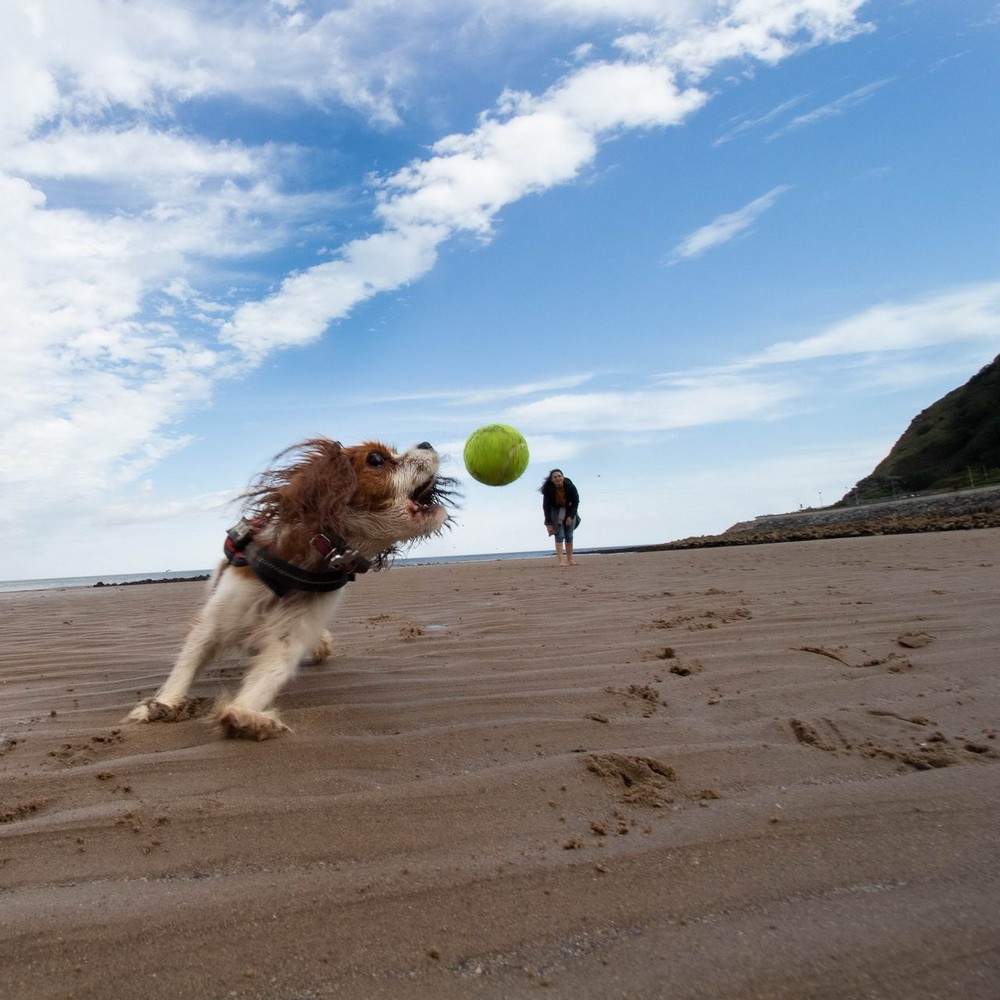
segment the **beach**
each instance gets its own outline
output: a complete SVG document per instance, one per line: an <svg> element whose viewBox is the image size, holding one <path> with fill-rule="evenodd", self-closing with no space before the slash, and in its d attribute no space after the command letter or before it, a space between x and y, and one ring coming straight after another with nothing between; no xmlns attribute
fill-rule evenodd
<svg viewBox="0 0 1000 1000"><path fill-rule="evenodd" d="M1000 528L592 556L564 569L545 559L395 567L352 583L328 663L304 667L277 705L292 734L262 743L221 739L204 719L126 726L123 716L163 681L206 587L202 582L0 593L0 994L7 1000L58 998L506 998L537 997L715 1000L997 999L1000 987ZM210 667L192 693L208 700L238 684L242 663L234 657Z"/></svg>

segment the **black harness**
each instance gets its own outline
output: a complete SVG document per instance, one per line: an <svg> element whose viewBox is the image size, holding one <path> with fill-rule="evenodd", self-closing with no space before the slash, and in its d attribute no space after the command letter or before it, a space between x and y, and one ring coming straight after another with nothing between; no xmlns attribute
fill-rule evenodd
<svg viewBox="0 0 1000 1000"><path fill-rule="evenodd" d="M253 540L256 524L242 520L227 531L224 552L227 561L234 566L247 566L279 598L292 591L319 593L335 591L354 580L357 573L367 572L373 564L360 553L349 548L343 540L332 534L318 534L311 540L315 549L327 558L328 571L313 572L291 564L271 554L268 549Z"/></svg>

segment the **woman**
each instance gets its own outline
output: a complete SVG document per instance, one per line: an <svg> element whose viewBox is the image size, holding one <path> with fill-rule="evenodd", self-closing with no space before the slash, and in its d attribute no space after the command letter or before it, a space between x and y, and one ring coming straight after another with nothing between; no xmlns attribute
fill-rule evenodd
<svg viewBox="0 0 1000 1000"><path fill-rule="evenodd" d="M555 549L559 565L578 565L573 557L573 535L578 519L579 494L577 489L570 479L566 478L560 469L552 469L540 488L543 498L544 522L549 535L555 537Z"/></svg>

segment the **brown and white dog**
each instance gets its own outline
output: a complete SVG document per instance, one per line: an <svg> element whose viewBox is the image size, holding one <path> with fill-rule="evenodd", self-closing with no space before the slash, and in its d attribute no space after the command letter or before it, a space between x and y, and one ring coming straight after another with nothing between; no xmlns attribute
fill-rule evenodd
<svg viewBox="0 0 1000 1000"><path fill-rule="evenodd" d="M281 454L244 495L243 521L228 533L227 558L211 577L208 600L194 620L173 669L158 693L131 711L128 721L144 722L188 717L190 687L203 667L227 649L244 649L252 659L236 697L215 703L214 719L227 736L265 739L287 731L271 704L309 653L322 660L330 650L325 625L343 598L344 586L358 572L382 568L401 544L436 534L447 524L452 481L438 477L440 460L436 451L426 441L400 454L378 441L347 447L323 437L299 443Z"/></svg>

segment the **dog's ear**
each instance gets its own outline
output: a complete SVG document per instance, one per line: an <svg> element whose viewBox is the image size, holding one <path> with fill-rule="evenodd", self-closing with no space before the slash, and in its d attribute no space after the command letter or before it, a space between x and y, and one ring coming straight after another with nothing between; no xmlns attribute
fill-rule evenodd
<svg viewBox="0 0 1000 1000"><path fill-rule="evenodd" d="M338 525L344 509L351 499L357 487L357 477L346 451L339 442L324 438L314 438L296 445L277 456L272 467L260 476L253 487L244 494L247 516L287 527L296 526L308 536Z"/></svg>
<svg viewBox="0 0 1000 1000"><path fill-rule="evenodd" d="M348 454L339 442L321 438L306 442L302 451L303 460L298 464L285 489L288 513L317 531L338 525L344 510L357 489L357 477Z"/></svg>

